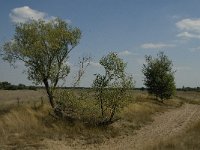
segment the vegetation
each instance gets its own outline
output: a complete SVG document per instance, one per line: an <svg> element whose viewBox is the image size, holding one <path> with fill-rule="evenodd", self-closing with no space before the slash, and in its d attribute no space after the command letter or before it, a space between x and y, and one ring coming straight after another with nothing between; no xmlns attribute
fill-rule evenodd
<svg viewBox="0 0 200 150"><path fill-rule="evenodd" d="M157 58L153 58L152 56L146 56L146 64L143 65L142 71L145 77L144 81L144 85L146 86L148 91L150 94L154 94L156 97L161 99L162 102L164 99L168 99L171 98L172 95L174 95L176 88L175 86L174 75L175 72L172 69L172 65L173 67L172 61L168 59L168 58L163 52L159 52L161 53L158 53Z"/></svg>
<svg viewBox="0 0 200 150"><path fill-rule="evenodd" d="M37 149L45 146L43 140L48 139L54 140L55 136L57 136L56 140L63 140L60 138L71 139L76 139L84 141L83 144L94 143L101 143L103 140L120 135L128 135L134 133L134 131L149 122L153 121L152 114L181 106L183 103L200 104L198 94L186 94L180 93L173 99L164 103L164 99L170 99L174 94L176 88L174 78L175 71L172 70L173 65L171 60L162 52L158 53L156 59L151 56L146 56L146 64L143 65L142 71L145 77L144 83L149 93L154 95L157 99L162 101L163 103L156 101L146 93L144 87L140 88L141 91L137 93L132 90L134 86L132 76L127 75L125 71L127 65L117 54L112 52L100 59L99 63L104 69L104 73L96 74L93 83L92 88L86 89L77 89L75 88L79 83L89 64L91 59L90 57L84 57L80 59L78 72L73 85L74 88L69 89L57 88L58 82L65 79L71 70L67 62L69 57L69 53L77 46L81 37L81 31L77 28L70 27L64 20L57 18L50 21L39 20L37 21L33 20L23 23L17 24L15 30L15 34L12 40L3 44L2 55L4 60L14 65L16 61L23 61L27 69L28 79L32 80L35 84L44 84L45 88L51 108L46 105L46 100L42 93L42 89L37 91L37 96L30 98L30 93L23 96L23 101L19 96L12 98L15 100L6 104L6 96L0 96L0 110L0 149L5 149L9 148L16 149L30 148L30 145ZM28 87L22 84L16 86L6 82L0 82L0 89L10 90L21 89L36 89L32 86ZM195 134L194 130L199 130L199 124L183 134L186 136L192 136L198 140L200 133ZM183 147L176 147L174 143L170 143L166 145L161 143L164 147L181 149ZM188 137L185 141L186 148L193 149L194 145L199 148L199 142L194 143L193 146L187 145ZM189 91L192 89L183 87L182 91ZM194 90L199 91L199 86ZM189 96L193 95L192 101ZM160 144L155 149L160 148Z"/></svg>
<svg viewBox="0 0 200 150"><path fill-rule="evenodd" d="M193 91L200 92L200 87L184 87L184 86L181 88L177 88L177 91L185 91L185 92L189 91Z"/></svg>
<svg viewBox="0 0 200 150"><path fill-rule="evenodd" d="M94 94L92 90L88 89L73 90L74 95L68 96L70 95L64 96L60 95L60 97L69 97L73 100L82 95L86 96L78 100L77 103L72 102L67 99L67 108L76 108L70 110L75 110L73 114L77 119L66 122L66 119L58 119L48 114L52 110L47 103L47 98L42 91L18 91L0 92L0 98L12 102L5 105L0 104L0 136L0 149L33 149L52 148L45 142L60 141L56 145L58 146L63 143L66 145L73 143L69 146L74 146L75 143L83 146L78 149L82 149L85 145L102 143L106 140L119 136L132 135L135 131L153 120L151 116L157 112L161 112L168 109L165 105L156 104L146 93L137 92L130 90L129 93L131 96L131 103L123 108L115 114L122 119L119 120L109 126L96 126L91 122L97 120L101 114L94 100ZM12 101L16 96L23 102L18 107L17 101ZM42 95L44 98L44 103L42 106L40 99ZM62 94L71 94L69 89ZM10 99L6 99L10 94L11 95ZM32 97L22 94L26 93Z"/></svg>
<svg viewBox="0 0 200 150"><path fill-rule="evenodd" d="M101 58L101 59L99 63L103 66L105 70L105 75L97 74L95 79L93 83L93 87L95 91L96 98L101 109L101 111L102 117L104 121L102 122L112 122L112 120L116 112L118 111L124 106L127 94L127 90L132 88L133 86L132 77L125 74L126 63L122 62L124 61L118 57L116 53L110 53L106 56Z"/></svg>
<svg viewBox="0 0 200 150"><path fill-rule="evenodd" d="M71 52L74 47L78 45L81 36L81 32L78 28L74 28L70 26L64 21L58 18L57 18L47 22L40 20L39 21L33 20L28 22L17 24L15 30L15 34L12 40L4 44L3 49L3 59L8 62L12 64L19 60L25 63L25 65L27 68L28 78L37 84L44 84L48 95L51 106L54 108L55 104L54 99L53 92L57 86L59 80L64 78L68 75L70 71L70 67L66 64L69 57L69 53Z"/></svg>
<svg viewBox="0 0 200 150"><path fill-rule="evenodd" d="M190 149L195 150L199 150L200 148L200 140L199 142L200 136L200 122L198 122L195 124L190 126L189 129L180 135L177 136L171 139L165 140L167 141L162 141L158 142L158 144L153 146L151 149L150 147L147 149L158 150L180 150L178 149L184 150L188 150Z"/></svg>
<svg viewBox="0 0 200 150"><path fill-rule="evenodd" d="M26 89L30 90L34 90L38 89L34 86L27 86L23 84L13 85L11 83L4 81L5 82L0 82L0 89L7 90L22 90Z"/></svg>

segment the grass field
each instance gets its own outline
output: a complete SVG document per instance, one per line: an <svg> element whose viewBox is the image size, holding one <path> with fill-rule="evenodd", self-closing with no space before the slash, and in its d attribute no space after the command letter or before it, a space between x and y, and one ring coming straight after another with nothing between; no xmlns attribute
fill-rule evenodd
<svg viewBox="0 0 200 150"><path fill-rule="evenodd" d="M197 104L199 95L200 98L200 93L190 92L178 92L177 97L168 101L163 104L156 101L145 92L137 91L131 91L131 101L129 105L123 108L121 112L117 114L118 121L107 127L99 127L86 124L78 120L71 123L55 119L55 118L50 115L51 109L47 100L46 94L43 90L33 91L28 91L24 90L20 91L6 91L2 90L0 93L0 149L41 149L47 147L43 142L48 140L57 141L67 141L71 145L77 145L99 144L109 139L121 136L126 136L135 134L135 131L148 124L153 121L152 116L156 113L161 113L171 109L179 108L185 102L191 101L193 104L193 98ZM183 142L182 136L187 137L184 141L188 141L188 136L190 139L199 137L200 133L198 132L189 132L199 130L199 124L197 124L188 131L187 131L178 137L173 142L167 141L159 143L152 149L160 149L160 147L167 147L172 146L179 144L179 141ZM85 118L88 119L92 116L95 117L95 113L91 111L98 108L89 109L92 102L92 98L90 99L84 104L87 105L82 113ZM195 146L200 143L194 143ZM92 97L92 93L88 95ZM78 89L76 92L80 92Z"/></svg>
<svg viewBox="0 0 200 150"><path fill-rule="evenodd" d="M38 91L30 90L12 90L14 91L8 90L0 90L0 102L1 106L3 104L13 104L18 103L18 99L20 103L34 103L36 101L40 101L38 100L44 99L44 101L47 101L47 97L45 91L43 90L36 90Z"/></svg>

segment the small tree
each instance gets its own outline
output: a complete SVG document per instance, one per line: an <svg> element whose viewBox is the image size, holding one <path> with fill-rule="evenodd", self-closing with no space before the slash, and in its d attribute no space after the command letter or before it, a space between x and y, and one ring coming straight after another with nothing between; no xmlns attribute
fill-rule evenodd
<svg viewBox="0 0 200 150"><path fill-rule="evenodd" d="M120 59L116 53L110 53L106 56L101 58L100 63L104 68L105 70L105 75L97 74L95 79L93 83L93 87L95 88L96 97L100 106L102 118L103 118L103 122L111 122L116 112L123 106L126 99L126 94L127 89L129 89L133 87L132 77L125 74L126 63L124 63L122 59Z"/></svg>
<svg viewBox="0 0 200 150"><path fill-rule="evenodd" d="M165 99L169 99L175 92L176 87L175 86L174 75L175 71L172 70L173 65L171 60L169 60L167 56L162 52L160 52L157 54L157 58L153 58L152 56L146 56L146 64L143 65L142 71L145 77L144 80L144 84L147 88L147 89L150 94L154 94L156 97L161 99L162 102Z"/></svg>
<svg viewBox="0 0 200 150"><path fill-rule="evenodd" d="M73 28L64 21L58 18L57 18L48 22L41 20L32 20L28 22L17 24L15 30L15 34L12 40L4 44L3 49L3 59L8 62L12 64L18 60L23 61L27 67L28 79L32 80L34 83L39 84L43 83L45 86L51 106L54 108L55 105L53 93L54 90L57 86L59 80L64 78L70 73L70 68L67 64L67 59L68 61L69 54L72 50L79 42L81 35L81 31L77 28Z"/></svg>

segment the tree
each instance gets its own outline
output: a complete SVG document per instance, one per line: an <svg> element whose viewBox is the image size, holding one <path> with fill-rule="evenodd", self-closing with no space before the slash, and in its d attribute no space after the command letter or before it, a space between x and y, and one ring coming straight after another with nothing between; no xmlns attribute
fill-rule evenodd
<svg viewBox="0 0 200 150"><path fill-rule="evenodd" d="M81 32L78 28L74 28L70 26L64 21L58 18L49 21L39 20L33 20L23 23L17 24L15 29L15 33L13 38L11 41L7 42L3 45L3 60L7 61L12 64L19 60L24 62L27 69L28 79L32 81L37 84L44 84L51 106L54 108L55 105L53 93L56 87L57 87L58 81L64 79L68 75L70 71L70 67L66 64L70 53L74 47L78 44L81 37Z"/></svg>
<svg viewBox="0 0 200 150"><path fill-rule="evenodd" d="M133 87L132 76L127 76L125 72L126 64L127 63L124 63L122 59L120 59L116 53L111 52L106 56L101 58L100 62L99 63L103 66L105 70L105 74L101 75L102 74L96 74L96 78L93 82L93 87L95 90L96 97L100 106L101 111L101 115L104 123L107 122L112 122L112 120L116 112L123 106L126 99L126 94L127 89L129 89ZM105 111L106 112L108 113L106 115Z"/></svg>
<svg viewBox="0 0 200 150"><path fill-rule="evenodd" d="M2 89L5 89L11 86L11 83L10 83L6 81L2 82L1 83Z"/></svg>
<svg viewBox="0 0 200 150"><path fill-rule="evenodd" d="M171 60L169 60L167 56L162 52L160 52L157 54L157 58L153 58L152 56L146 56L146 64L143 65L142 71L145 77L144 80L144 84L147 88L148 92L151 94L153 94L162 101L165 99L169 99L175 92L176 87L175 86L174 75L175 71L172 70L173 65Z"/></svg>

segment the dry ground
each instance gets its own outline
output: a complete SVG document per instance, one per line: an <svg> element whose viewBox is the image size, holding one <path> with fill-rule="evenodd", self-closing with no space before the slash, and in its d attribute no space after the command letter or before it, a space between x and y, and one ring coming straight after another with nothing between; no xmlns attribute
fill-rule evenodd
<svg viewBox="0 0 200 150"><path fill-rule="evenodd" d="M181 107L176 109L172 109L164 113L158 114L154 116L154 121L138 130L137 130L136 134L131 135L127 136L122 136L108 140L105 142L101 144L88 145L84 145L66 146L70 144L71 143L67 143L58 141L52 141L46 140L44 141L47 146L48 144L48 149L56 150L57 149L61 149L59 150L66 149L92 149L113 150L134 150L132 149L139 150L148 149L149 145L150 146L156 145L160 141L169 139L173 137L182 133L192 126L190 125L197 123L200 119L200 105L186 104Z"/></svg>

